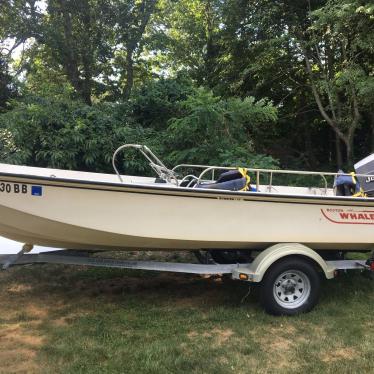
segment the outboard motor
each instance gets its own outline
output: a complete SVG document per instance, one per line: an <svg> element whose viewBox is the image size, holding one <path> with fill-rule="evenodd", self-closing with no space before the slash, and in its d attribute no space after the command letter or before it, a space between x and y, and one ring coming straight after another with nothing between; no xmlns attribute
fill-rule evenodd
<svg viewBox="0 0 374 374"><path fill-rule="evenodd" d="M363 177L357 177L357 179L360 185L361 189L367 196L372 197L374 196L374 154L371 154L371 155L365 158L354 165L355 170L357 174L362 174L371 175L373 176Z"/></svg>
<svg viewBox="0 0 374 374"><path fill-rule="evenodd" d="M336 178L335 177L334 187L335 195L339 196L370 197L374 197L374 153L354 165L355 173L346 174L340 169ZM355 176L357 175L364 174L369 176L363 177Z"/></svg>

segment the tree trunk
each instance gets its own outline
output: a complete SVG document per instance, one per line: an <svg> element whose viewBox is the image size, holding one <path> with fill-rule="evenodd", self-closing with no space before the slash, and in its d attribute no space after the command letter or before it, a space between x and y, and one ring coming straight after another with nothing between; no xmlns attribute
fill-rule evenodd
<svg viewBox="0 0 374 374"><path fill-rule="evenodd" d="M145 0L143 0L140 6L141 11L142 15L138 22L139 25L137 30L131 35L131 31L129 38L126 43L126 64L125 68L126 72L126 82L123 94L124 99L126 100L130 98L133 86L134 80L134 71L133 67L134 63L133 58L134 58L134 54L139 46L142 37L144 33L145 29L154 10L157 0L151 0L148 2Z"/></svg>
<svg viewBox="0 0 374 374"><path fill-rule="evenodd" d="M310 132L310 130L307 125L304 125L304 141L306 153L307 154L308 166L313 170L317 168L318 164L317 160L315 156L315 148L314 148Z"/></svg>
<svg viewBox="0 0 374 374"><path fill-rule="evenodd" d="M126 83L125 88L123 94L124 99L127 100L130 98L132 90L134 77L133 70L133 56L132 58L133 53L133 49L129 47L127 48L126 63Z"/></svg>
<svg viewBox="0 0 374 374"><path fill-rule="evenodd" d="M205 10L206 32L206 53L204 57L205 69L205 76L203 80L205 80L208 86L212 88L214 85L215 70L216 63L215 61L216 49L214 41L214 13L212 7L211 1L209 0L206 3Z"/></svg>
<svg viewBox="0 0 374 374"><path fill-rule="evenodd" d="M351 137L347 139L346 144L346 153L347 163L349 168L353 167L354 150L353 137Z"/></svg>
<svg viewBox="0 0 374 374"><path fill-rule="evenodd" d="M374 111L371 111L369 116L370 116L371 133L371 152L374 153Z"/></svg>
<svg viewBox="0 0 374 374"><path fill-rule="evenodd" d="M67 76L75 90L80 91L79 72L77 66L76 56L75 56L72 39L73 39L72 34L72 29L71 14L67 10L64 5L64 1L59 1L63 19L65 49L64 60L64 66Z"/></svg>
<svg viewBox="0 0 374 374"><path fill-rule="evenodd" d="M89 77L85 77L85 79L82 84L81 92L81 96L85 102L87 104L91 106L92 104L91 96L92 86L91 78Z"/></svg>
<svg viewBox="0 0 374 374"><path fill-rule="evenodd" d="M93 54L93 50L91 41L92 25L92 19L90 13L90 6L87 0L79 2L80 7L64 0L57 0L58 7L54 11L59 18L60 16L63 23L63 37L61 34L61 61L67 77L76 92L86 104L91 105L92 77L92 67L94 63ZM83 51L78 47L75 32L75 21L77 17L83 23L86 31L81 37L79 43L85 47Z"/></svg>
<svg viewBox="0 0 374 374"><path fill-rule="evenodd" d="M92 68L94 64L94 47L92 44L92 36L93 30L92 25L93 21L91 17L91 11L89 3L87 0L81 0L82 8L82 21L84 24L87 31L83 37L83 41L85 44L85 48L82 54L83 72L83 78L81 84L81 95L84 100L88 105L92 105L91 95L92 93Z"/></svg>
<svg viewBox="0 0 374 374"><path fill-rule="evenodd" d="M339 137L335 132L335 138L336 156L336 161L338 169L342 169L343 165L342 155L341 142Z"/></svg>
<svg viewBox="0 0 374 374"><path fill-rule="evenodd" d="M340 129L334 117L330 117L326 111L322 103L322 100L315 84L311 65L309 59L308 55L305 49L303 49L305 65L306 65L306 71L308 75L310 80L311 88L315 101L320 112L325 121L327 122L341 140L345 142L345 135Z"/></svg>

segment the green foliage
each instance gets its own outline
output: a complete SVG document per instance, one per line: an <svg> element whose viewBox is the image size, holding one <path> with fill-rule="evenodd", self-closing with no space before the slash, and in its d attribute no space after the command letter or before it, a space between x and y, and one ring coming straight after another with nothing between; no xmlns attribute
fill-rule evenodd
<svg viewBox="0 0 374 374"><path fill-rule="evenodd" d="M136 122L146 128L153 128L157 130L161 130L166 128L169 120L176 115L179 110L179 102L185 100L189 94L193 93L193 82L187 77L180 75L175 78L154 80L147 82L137 89L134 93L131 101L133 110L133 117Z"/></svg>
<svg viewBox="0 0 374 374"><path fill-rule="evenodd" d="M319 106L319 110L326 121L345 145L348 163L353 163L354 136L357 131L362 125L362 121L366 114L371 112L373 108L372 101L374 94L372 90L373 82L371 61L373 56L374 49L372 20L374 8L364 1L358 0L329 0L322 6L311 12L312 23L306 30L307 37L299 37L311 84L314 98Z"/></svg>
<svg viewBox="0 0 374 374"><path fill-rule="evenodd" d="M89 106L78 101L72 100L66 96L48 97L32 95L14 103L14 108L0 117L2 145L0 152L1 161L13 163L47 167L97 171L111 171L110 159L114 150L122 143L138 141L142 138L144 132L138 127L127 123L124 116L126 109L123 105L102 103L96 106Z"/></svg>
<svg viewBox="0 0 374 374"><path fill-rule="evenodd" d="M107 164L100 163L122 139L147 144L172 163L179 161L273 165L273 159L279 159L285 167L316 169L335 168L353 160L364 156L374 149L374 79L372 62L374 57L373 6L369 0L321 0L308 2L259 0L256 5L244 0L121 0L114 2L103 0L62 1L4 0L0 3L0 110L8 113L0 114L2 144L0 148L2 160L43 165L57 165L72 168L107 170ZM143 173L144 166L132 154L123 166L130 172ZM92 152L89 140L99 149ZM61 153L62 144L67 145L67 150ZM88 109L81 101L93 107ZM62 138L57 141L49 135ZM277 114L277 126L273 125Z"/></svg>
<svg viewBox="0 0 374 374"><path fill-rule="evenodd" d="M256 149L251 139L251 133L256 132L256 128L267 125L276 120L276 110L270 102L264 100L256 101L251 97L243 99L235 98L224 100L203 89L196 89L187 97L185 86L178 85L175 80L162 80L142 88L146 94L140 95L130 104L118 104L103 103L90 106L72 98L73 91L69 85L49 86L40 85L39 92L31 92L29 87L22 101L14 101L12 110L0 116L2 146L0 150L1 161L47 167L111 172L110 159L114 150L123 143L144 143L151 147L171 164L182 162L233 165L241 164L256 167L268 167L276 164L273 158L255 154ZM126 173L148 173L147 166L137 153L127 152L122 163L119 155L119 164ZM141 122L142 126L134 122L134 118ZM174 114L178 114L178 118L169 118Z"/></svg>
<svg viewBox="0 0 374 374"><path fill-rule="evenodd" d="M160 13L156 14L150 25L151 34L148 39L149 48L166 51L166 54L154 56L155 63L160 65L164 69L174 72L186 69L191 77L196 79L201 85L206 77L203 72L204 68L207 49L208 32L207 28L209 20L213 21L212 17L216 20L216 12L211 13L209 18L207 11L212 1L196 0L159 0Z"/></svg>
<svg viewBox="0 0 374 374"><path fill-rule="evenodd" d="M255 150L250 134L259 126L273 122L277 119L276 110L271 103L264 100L256 102L254 98L250 97L244 99L234 98L225 100L216 96L210 91L202 88L198 89L184 101L180 102L181 110L180 118L173 118L167 131L167 146L170 151L170 160L174 163L186 162L190 163L235 165L239 163L251 165L254 158L253 154ZM257 166L269 166L272 158L264 158L260 156L256 158Z"/></svg>
<svg viewBox="0 0 374 374"><path fill-rule="evenodd" d="M12 84L13 79L7 70L7 66L4 60L3 61L0 56L0 113L5 110L7 109L9 99L16 94L14 87Z"/></svg>

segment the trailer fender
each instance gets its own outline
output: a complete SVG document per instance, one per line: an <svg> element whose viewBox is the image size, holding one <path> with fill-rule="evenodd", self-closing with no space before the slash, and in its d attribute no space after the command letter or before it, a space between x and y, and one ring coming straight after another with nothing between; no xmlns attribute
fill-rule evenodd
<svg viewBox="0 0 374 374"><path fill-rule="evenodd" d="M252 263L246 266L238 267L233 274L233 279L244 279L247 274L248 278L246 280L253 282L261 282L266 272L276 261L289 256L302 256L310 259L320 267L327 279L332 279L334 276L335 268L328 264L317 252L306 246L299 243L281 243L272 246L261 252Z"/></svg>

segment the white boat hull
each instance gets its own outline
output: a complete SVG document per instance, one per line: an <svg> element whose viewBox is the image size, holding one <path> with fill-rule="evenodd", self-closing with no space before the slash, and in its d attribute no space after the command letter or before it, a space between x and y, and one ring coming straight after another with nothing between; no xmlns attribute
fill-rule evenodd
<svg viewBox="0 0 374 374"><path fill-rule="evenodd" d="M26 243L60 248L124 250L129 249L145 250L154 249L180 250L217 249L261 249L275 243L298 242L318 250L371 250L374 246L374 200L370 199L324 196L283 195L271 193L217 191L181 188L154 183L146 185L116 182L105 175L98 174L89 180L80 180L86 173L50 177L56 170L44 169L45 175L39 175L34 168L8 166L2 169L0 164L0 235Z"/></svg>

